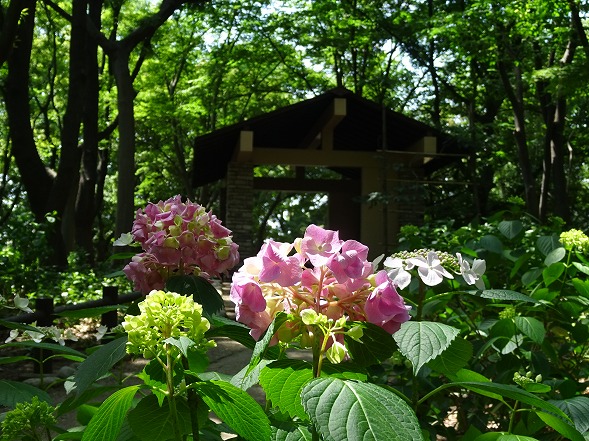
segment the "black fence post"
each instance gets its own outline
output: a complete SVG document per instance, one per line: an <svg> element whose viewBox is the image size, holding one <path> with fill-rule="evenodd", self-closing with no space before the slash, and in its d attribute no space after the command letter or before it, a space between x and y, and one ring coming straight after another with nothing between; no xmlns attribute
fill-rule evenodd
<svg viewBox="0 0 589 441"><path fill-rule="evenodd" d="M103 289L103 302L105 306L110 305L117 305L119 302L118 287L114 286L104 286ZM118 324L118 310L114 310L103 313L101 317L101 325L105 326L109 329L115 328ZM104 339L103 337L102 342L105 343L110 339Z"/></svg>
<svg viewBox="0 0 589 441"><path fill-rule="evenodd" d="M35 305L36 310L40 315L37 321L38 326L53 326L54 303L52 298L37 298ZM51 373L53 368L52 359L44 360L45 357L51 355L51 351L40 349L42 348L33 348L32 355L38 362L35 363L34 368L34 373Z"/></svg>

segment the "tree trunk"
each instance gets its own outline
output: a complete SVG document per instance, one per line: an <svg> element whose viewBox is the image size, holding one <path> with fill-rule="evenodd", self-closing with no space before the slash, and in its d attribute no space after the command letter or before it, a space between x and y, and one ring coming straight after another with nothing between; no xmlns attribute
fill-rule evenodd
<svg viewBox="0 0 589 441"><path fill-rule="evenodd" d="M118 175L115 237L119 237L123 233L129 232L132 226L134 211L135 167L135 123L133 106L135 93L129 68L129 52L119 49L111 59L112 67L117 89L117 97L119 137L119 143L117 157L117 167Z"/></svg>
<svg viewBox="0 0 589 441"><path fill-rule="evenodd" d="M76 204L76 244L85 251L90 263L95 262L93 238L94 234L93 225L97 212L96 192L98 173L98 154L99 134L98 130L99 110L99 88L98 43L87 35L86 64L87 78L84 99L83 132L83 143L82 160ZM89 5L89 18L99 30L101 26L102 0L92 0Z"/></svg>
<svg viewBox="0 0 589 441"><path fill-rule="evenodd" d="M37 151L30 119L29 74L36 6L36 0L22 0L23 6L28 11L21 21L18 29L16 38L19 42L8 58L7 63L8 68L4 92L4 96L12 146L12 154L18 167L23 185L26 191L31 210L37 222L45 221L46 208L53 182L53 177L51 171L47 170Z"/></svg>

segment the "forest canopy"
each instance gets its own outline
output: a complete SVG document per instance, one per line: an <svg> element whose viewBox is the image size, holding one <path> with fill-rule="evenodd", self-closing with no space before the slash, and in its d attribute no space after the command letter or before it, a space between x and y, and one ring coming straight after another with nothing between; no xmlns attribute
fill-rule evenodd
<svg viewBox="0 0 589 441"><path fill-rule="evenodd" d="M443 130L472 146L473 154L464 162L437 172L436 179L476 182L476 190L428 186L429 216L437 220L445 214L438 208L451 206L455 218L464 223L506 207L507 202L520 204L531 217L545 223L555 216L572 227L587 229L589 171L587 164L589 130L587 123L589 70L588 5L577 0L456 1L288 0L150 0L1 0L0 5L0 74L2 101L0 108L0 230L7 248L22 248L36 240L44 243L46 251L35 256L51 264L65 265L69 251L82 249L89 262L101 262L109 256L114 238L129 230L137 207L179 193L211 208L218 208L220 184L191 187L194 139L216 129L318 95L334 87L344 87L365 98ZM322 195L258 194L255 225L265 234L279 235L310 220L300 213L321 211ZM288 215L289 204L297 204L297 215ZM286 170L260 170L256 173L290 173Z"/></svg>

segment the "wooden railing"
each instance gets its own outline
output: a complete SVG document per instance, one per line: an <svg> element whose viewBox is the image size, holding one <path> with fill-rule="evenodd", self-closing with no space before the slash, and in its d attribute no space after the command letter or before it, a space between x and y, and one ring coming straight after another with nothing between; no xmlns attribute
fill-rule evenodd
<svg viewBox="0 0 589 441"><path fill-rule="evenodd" d="M126 304L141 298L143 294L136 292L119 295L117 287L108 286L110 287L103 287L102 299L88 301L83 303L57 306L54 306L54 299L50 298L39 298L35 300L35 311L31 313L21 314L14 316L3 318L1 319L9 322L26 324L35 323L39 326L52 326L54 322L62 313L70 311L77 311L87 309ZM117 309L113 309L105 312L101 314L101 324L110 329L118 325ZM39 361L35 365L35 371L40 370L39 363L43 363L42 370L46 373L52 372L51 360L47 360L43 361L44 356L41 350L35 350L32 355Z"/></svg>

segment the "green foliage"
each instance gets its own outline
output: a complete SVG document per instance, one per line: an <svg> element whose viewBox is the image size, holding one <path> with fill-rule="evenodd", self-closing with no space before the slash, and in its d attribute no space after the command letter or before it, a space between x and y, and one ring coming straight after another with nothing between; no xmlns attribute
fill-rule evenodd
<svg viewBox="0 0 589 441"><path fill-rule="evenodd" d="M34 441L42 439L49 439L49 429L56 421L54 414L55 409L45 401L40 400L37 396L33 396L30 402L21 402L16 405L15 409L7 413L1 424L1 434L0 439L3 441L10 441L17 439L24 441Z"/></svg>

